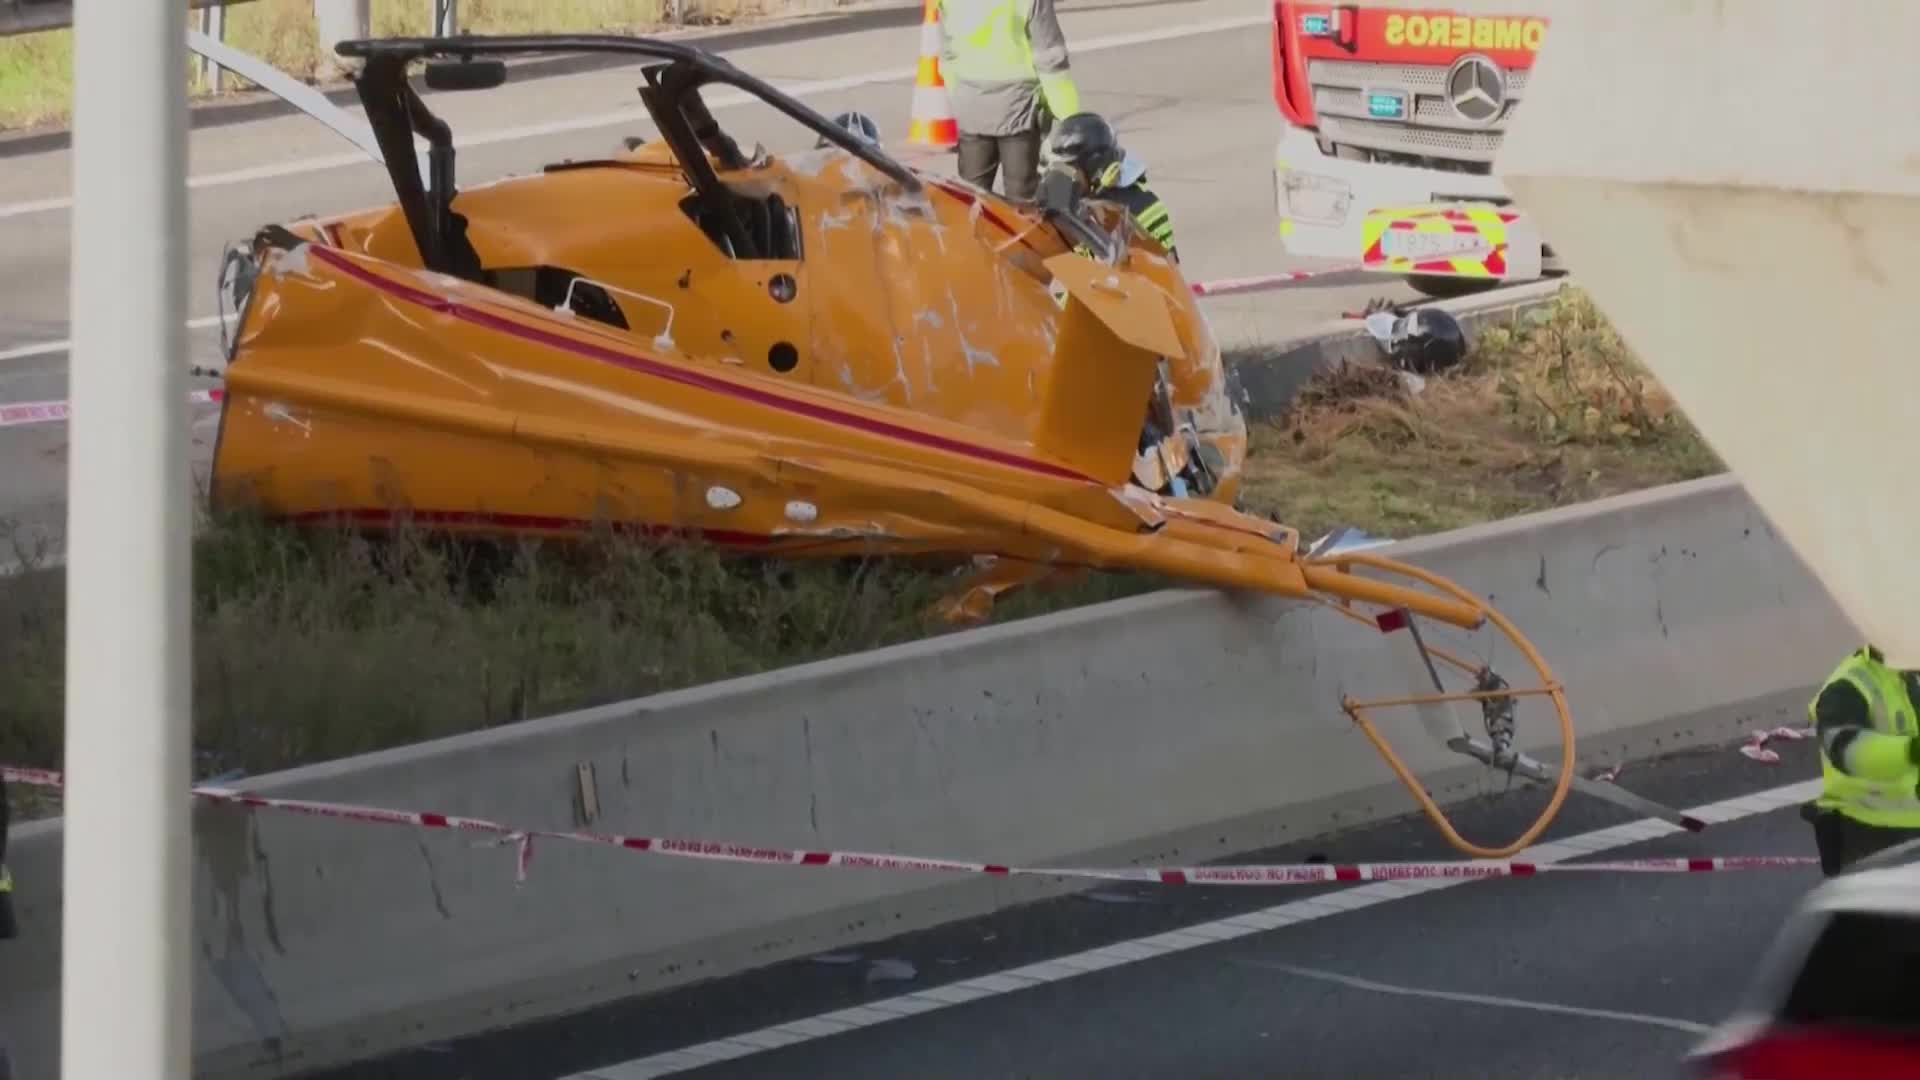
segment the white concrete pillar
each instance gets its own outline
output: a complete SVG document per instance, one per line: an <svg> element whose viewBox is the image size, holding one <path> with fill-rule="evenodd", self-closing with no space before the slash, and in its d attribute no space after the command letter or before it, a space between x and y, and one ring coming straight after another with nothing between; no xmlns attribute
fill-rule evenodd
<svg viewBox="0 0 1920 1080"><path fill-rule="evenodd" d="M1911 564L1920 527L1920 503L1906 497L1912 478L1910 440L1920 426L1920 349L1908 310L1920 290L1920 135L1908 106L1912 42L1920 38L1920 5L1908 0L1853 0L1810 7L1802 0L1455 0L1447 6L1465 15L1543 15L1550 28L1494 168L1570 269L1862 632L1899 664L1920 666L1920 575ZM1375 7L1427 8L1422 0L1371 0Z"/></svg>
<svg viewBox="0 0 1920 1080"><path fill-rule="evenodd" d="M71 245L70 485L67 547L66 708L60 1072L68 1080L185 1080L189 1073L193 992L189 812L190 512L186 339L187 4L80 0L75 9Z"/></svg>
<svg viewBox="0 0 1920 1080"><path fill-rule="evenodd" d="M1920 9L1908 0L1860 0L1811 8L1789 0L1615 0L1550 0L1551 26L1520 120L1496 165L1597 301L1867 638L1879 644L1895 663L1920 666L1920 574L1914 565L1920 505L1905 497L1913 478L1910 438L1920 427L1920 354L1908 309L1920 291L1920 130L1903 107Z"/></svg>

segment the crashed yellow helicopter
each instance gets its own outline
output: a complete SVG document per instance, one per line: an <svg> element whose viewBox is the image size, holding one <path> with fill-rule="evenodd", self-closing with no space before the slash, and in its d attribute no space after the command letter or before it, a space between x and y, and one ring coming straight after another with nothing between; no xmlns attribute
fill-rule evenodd
<svg viewBox="0 0 1920 1080"><path fill-rule="evenodd" d="M401 519L460 534L576 536L608 522L786 558L884 554L993 557L976 597L1067 567L1140 570L1213 586L1319 601L1364 621L1360 604L1473 629L1491 620L1536 671L1538 686L1512 687L1484 665L1418 642L1432 690L1398 701L1347 702L1347 709L1450 841L1471 855L1504 856L1534 841L1574 785L1645 810L1650 803L1574 775L1572 727L1563 692L1546 663L1506 620L1459 586L1377 555L1303 553L1296 530L1235 509L1247 436L1218 347L1177 264L1122 213L1051 181L1030 205L904 166L881 147L713 54L682 44L637 37L543 35L345 41L336 50L361 64L355 85L397 199L373 210L268 227L230 257L222 284L239 317L229 345L213 481L216 504L247 504L283 522L348 521L376 529ZM409 65L423 61L429 90L486 90L505 82L507 55L599 52L645 61L640 97L660 136L612 155L462 189L455 185L453 134L409 82ZM1479 701L1488 737L1449 736L1452 749L1553 787L1546 811L1511 844L1487 848L1462 839L1365 715L1370 708ZM817 139L804 154L746 153L718 124L701 91L717 85L769 105ZM1529 694L1550 700L1560 721L1562 760L1551 769L1516 750L1512 705ZM1459 669L1474 689L1449 693L1434 662ZM1361 574L1363 568L1413 579L1425 590Z"/></svg>

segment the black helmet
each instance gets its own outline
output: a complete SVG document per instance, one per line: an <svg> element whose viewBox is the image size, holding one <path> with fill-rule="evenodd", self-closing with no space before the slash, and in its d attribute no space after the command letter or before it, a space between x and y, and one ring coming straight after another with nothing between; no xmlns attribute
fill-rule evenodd
<svg viewBox="0 0 1920 1080"><path fill-rule="evenodd" d="M1089 112L1081 112L1059 121L1049 136L1048 149L1050 159L1072 163L1095 189L1109 187L1118 173L1124 154L1114 129L1102 116Z"/></svg>
<svg viewBox="0 0 1920 1080"><path fill-rule="evenodd" d="M878 145L882 142L877 123L865 113L857 111L847 111L834 116L833 123L837 126L868 142ZM818 137L815 145L816 149L834 145L823 135Z"/></svg>
<svg viewBox="0 0 1920 1080"><path fill-rule="evenodd" d="M1416 307L1394 322L1385 345L1396 367L1418 374L1430 374L1455 366L1465 357L1468 346L1464 332L1456 318L1438 307Z"/></svg>

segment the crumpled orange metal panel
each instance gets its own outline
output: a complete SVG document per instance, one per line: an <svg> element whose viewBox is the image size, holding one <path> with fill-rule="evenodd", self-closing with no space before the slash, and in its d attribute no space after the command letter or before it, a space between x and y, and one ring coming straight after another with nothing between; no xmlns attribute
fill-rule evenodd
<svg viewBox="0 0 1920 1080"><path fill-rule="evenodd" d="M840 448L881 437L866 453L897 467L901 447L945 447L916 468L1004 473L1006 492L1044 498L1107 526L1137 527L1139 513L1107 492L1086 489L1126 482L1156 374L1150 358L1130 366L1111 352L1116 321L1164 360L1171 407L1193 418L1222 479L1213 497L1232 499L1245 449L1245 422L1228 401L1220 352L1177 268L1148 243L1111 273L1076 255L1037 215L959 184L930 180L921 192L904 192L837 147L765 161L720 177L744 196L789 208L801 238L796 258L735 260L688 214L686 182L670 157L640 152L464 190L453 204L494 287L424 272L404 215L390 206L294 228L311 246L268 254L228 369L233 404L215 464L221 492L240 481L273 511L298 515L369 508L389 500L458 499L461 511L560 523L606 515L759 537L903 537L954 531L941 513L882 506L838 524L823 523L816 492L796 490L762 521L763 497L741 510L715 510L682 490L670 504L631 476L518 475L502 461L476 471L473 446L453 455L430 444L477 437L452 417L524 431L546 422L611 447L645 424L655 446L671 431L690 453L762 443L798 462L818 439ZM532 302L546 274L598 285L620 308L624 329ZM459 478L436 479L436 471L372 478L386 445L415 447L423 460L459 461ZM1078 263L1099 274L1081 283L1082 302L1062 307L1048 292L1057 274ZM653 382L682 387L693 373L706 380L700 402L676 411ZM274 389L273 413L248 411L251 386ZM671 452L654 468L665 476L682 459ZM1035 479L1061 486L1052 497L1032 491ZM1101 278L1128 278L1116 294Z"/></svg>
<svg viewBox="0 0 1920 1080"><path fill-rule="evenodd" d="M1299 562L1296 532L1205 499L1167 497L1094 479L1045 449L1055 434L1044 429L1028 444L968 432L962 425L748 372L645 354L614 331L583 325L479 286L309 243L266 256L228 379L214 473L218 501L248 500L290 520L340 517L378 524L401 512L452 531L566 535L606 522L697 532L721 545L787 554L982 552L1022 561L1150 571L1202 583L1302 597L1339 579L1343 594L1397 605L1473 627L1483 618L1473 607ZM1151 357L1116 335L1077 361L1140 365ZM1083 315L1076 295L1067 316Z"/></svg>
<svg viewBox="0 0 1920 1080"><path fill-rule="evenodd" d="M1048 294L1045 260L1070 248L1035 216L960 186L931 179L924 193L901 193L847 152L828 147L719 176L746 198L777 197L798 219L805 249L801 259L734 261L687 217L687 184L668 156L637 154L464 190L453 205L469 219L468 236L485 265L506 272L545 265L561 267L612 289L641 341L666 340L694 359L777 374L855 397L949 418L976 429L1018 439L1025 436L1058 342L1061 311ZM1223 481L1215 496L1231 502L1246 449L1245 423L1228 401L1224 362L1190 288L1163 254L1137 247L1129 269L1151 281L1171 309L1181 349L1168 355L1173 408L1192 412L1201 436L1218 448ZM402 265L420 265L403 216L385 207L327 225L307 224L301 234ZM784 275L792 298L776 299L773 290Z"/></svg>
<svg viewBox="0 0 1920 1080"><path fill-rule="evenodd" d="M778 377L636 347L630 334L569 318L486 288L313 243L267 254L231 366L215 474L220 499L248 499L293 519L340 515L376 522L399 508L457 530L570 533L607 520L699 531L722 544L785 552L984 552L1033 561L1157 569L1187 577L1243 582L1251 575L1276 592L1302 589L1292 532L1243 515L1198 513L1192 499L1163 499L1093 477L1070 461L1101 436L1097 425L1064 431L1036 424L1018 441ZM1110 334L1046 370L1096 376L1061 388L1091 406L1087 384L1119 385L1130 360L1140 401L1151 356ZM1137 422L1095 407L1086 414L1107 417L1108 473L1128 459ZM1062 318L1092 336L1103 326L1076 298Z"/></svg>

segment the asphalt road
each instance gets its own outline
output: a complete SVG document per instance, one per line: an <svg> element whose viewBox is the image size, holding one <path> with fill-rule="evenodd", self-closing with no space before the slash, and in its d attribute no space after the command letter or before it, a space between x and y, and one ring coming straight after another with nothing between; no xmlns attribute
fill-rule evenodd
<svg viewBox="0 0 1920 1080"><path fill-rule="evenodd" d="M401 1076L426 1080L634 1080L659 1074L711 1080L812 1076L979 1080L1020 1077L1185 1078L1652 1078L1686 1076L1679 1062L1705 1027L1724 1018L1783 918L1819 877L1809 868L1681 875L1567 874L1473 882L1337 911L1369 885L1296 888L1111 887L586 1013L417 1050L306 1079L345 1080ZM1619 780L1636 792L1689 809L1818 777L1809 743L1783 745L1780 765L1758 765L1726 746L1627 766ZM1190 928L1187 938L1210 936L1213 922L1311 897L1326 902L1303 921L1227 940L1191 942L1158 956L1150 945L1131 952L1143 959L1040 984L1005 976L1005 991L913 1015L906 995ZM1812 854L1811 835L1789 807L1609 849L1596 859L1653 855ZM1335 862L1456 858L1418 816L1235 861L1290 862L1321 854ZM793 1023L820 1036L711 1065L660 1072L661 1055L729 1036L772 1045L767 1028ZM1468 811L1460 821L1470 837L1514 835L1540 806L1539 794L1521 794ZM1632 821L1628 813L1575 795L1546 837L1550 841ZM864 1005L893 1018L847 1031L814 1017Z"/></svg>
<svg viewBox="0 0 1920 1080"><path fill-rule="evenodd" d="M1229 0L1159 0L1149 3L1065 0L1061 8L1084 101L1110 116L1172 208L1186 271L1197 282L1288 269L1323 269L1328 262L1290 259L1280 250L1272 205L1271 159L1281 120L1272 99L1266 11ZM302 115L196 129L190 136L190 229L185 257L190 318L216 316L215 287L221 252L265 223L353 209L391 199L384 173L331 131ZM68 337L69 295L70 153L61 150L8 156L0 174L0 390L0 404L65 399L68 356L63 349L31 350ZM489 93L431 96L462 142L457 173L468 184L537 169L548 162L607 153L627 134L653 135L636 96L637 69L629 67L526 80ZM920 28L915 24L721 51L740 67L787 88L827 115L858 108L874 116L900 155L938 172L953 172L952 154L929 154L904 145ZM1349 275L1281 292L1209 299L1206 308L1224 344L1286 340L1379 296L1407 299L1416 295L1397 279ZM0 523L40 540L62 531L66 478L63 426L0 429ZM755 104L716 105L716 117L746 145L757 139L774 152L807 149L812 137L769 107ZM211 452L211 407L202 408L193 470L199 481ZM217 357L217 328L192 333L193 361ZM101 283L101 294L81 301L107 303L118 283ZM0 564L10 558L0 531Z"/></svg>

